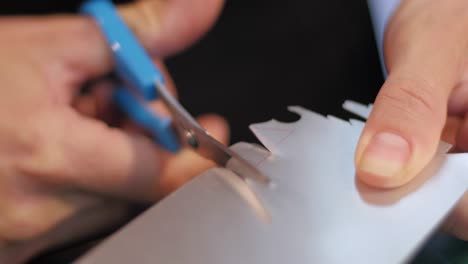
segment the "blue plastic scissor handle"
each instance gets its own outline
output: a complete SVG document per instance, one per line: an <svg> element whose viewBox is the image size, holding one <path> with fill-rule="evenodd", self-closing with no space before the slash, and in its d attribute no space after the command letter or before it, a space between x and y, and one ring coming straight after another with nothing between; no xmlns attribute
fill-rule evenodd
<svg viewBox="0 0 468 264"><path fill-rule="evenodd" d="M166 149L172 152L177 152L180 148L176 135L172 129L170 120L156 115L146 107L146 102L157 98L157 93L155 87L155 81L163 83L164 79L162 74L153 63L150 57L120 16L111 1L107 0L88 0L81 7L81 12L93 17L100 27L112 51L115 65L115 71L122 80L142 97L137 99L128 89L119 88L115 90L114 99L124 112L140 125L149 130L152 135L158 143Z"/></svg>

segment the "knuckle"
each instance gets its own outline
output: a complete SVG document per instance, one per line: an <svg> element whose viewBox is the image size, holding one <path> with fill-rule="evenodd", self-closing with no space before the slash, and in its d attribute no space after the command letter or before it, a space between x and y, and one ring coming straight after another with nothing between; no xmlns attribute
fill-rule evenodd
<svg viewBox="0 0 468 264"><path fill-rule="evenodd" d="M462 198L460 202L457 206L449 215L443 226L444 231L454 235L459 238L463 240L468 240L468 193L465 193L464 197Z"/></svg>
<svg viewBox="0 0 468 264"><path fill-rule="evenodd" d="M389 81L388 86L383 89L379 95L380 102L377 102L395 111L394 116L402 116L416 121L422 119L426 120L435 118L434 116L440 117L443 112L439 108L437 91L427 82L423 80L411 80L407 79L403 80L395 80Z"/></svg>
<svg viewBox="0 0 468 264"><path fill-rule="evenodd" d="M468 193L465 193L465 194L460 203L454 211L451 216L452 220L450 227L449 226L449 231L461 239L466 240L468 240Z"/></svg>
<svg viewBox="0 0 468 264"><path fill-rule="evenodd" d="M41 146L43 146L45 138L43 134L40 130L40 129L32 127L25 127L27 128L21 130L17 132L17 134L16 138L19 145L23 150L31 155L35 155L41 150Z"/></svg>
<svg viewBox="0 0 468 264"><path fill-rule="evenodd" d="M23 133L21 141L23 145L28 146L29 153L27 154L26 158L22 159L16 163L16 169L26 175L42 178L47 177L48 179L52 179L60 177L60 175L64 175L65 171L64 157L62 149L57 139L45 129L37 128L35 129L31 129L27 132Z"/></svg>
<svg viewBox="0 0 468 264"><path fill-rule="evenodd" d="M167 3L163 1L135 1L137 2L127 5L123 5L118 8L120 12L132 30L140 39L144 45L151 48L156 43L161 42L161 33L164 31L162 27L163 27L161 12L163 12Z"/></svg>
<svg viewBox="0 0 468 264"><path fill-rule="evenodd" d="M0 222L0 235L8 240L24 240L33 238L40 235L44 233L48 230L54 225L54 221L50 221L42 215L38 214L39 211L33 209L27 204L17 204L12 208L8 209L2 213L2 219Z"/></svg>

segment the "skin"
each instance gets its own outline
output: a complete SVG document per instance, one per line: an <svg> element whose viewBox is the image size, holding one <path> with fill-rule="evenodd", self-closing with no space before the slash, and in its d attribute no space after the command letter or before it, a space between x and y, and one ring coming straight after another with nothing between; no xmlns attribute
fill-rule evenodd
<svg viewBox="0 0 468 264"><path fill-rule="evenodd" d="M83 82L105 74L113 67L109 51L96 25L89 18L74 16L2 18L0 22L0 77L2 81L0 101L0 225L0 240L7 241L27 239L39 235L84 206L83 199L71 199L66 193L76 189L153 201L173 190L192 177L213 165L188 150L173 156L156 147L133 123L123 120L117 128L106 125L115 118L109 98L109 86L104 83L87 95L77 95ZM468 6L465 0L440 1L436 0L405 0L388 26L385 44L385 53L389 76L376 101L375 106L356 150L356 166L359 179L370 185L381 188L395 188L413 179L431 159L441 138L455 144L459 150L468 150L468 121L464 118L468 107L468 74L465 61L468 51ZM143 0L120 7L121 14L151 54L161 57L180 51L196 41L214 24L223 4L223 0ZM465 195L447 223L446 229L462 238L468 239L468 199ZM228 142L228 128L223 119L209 114L199 120L221 142ZM376 137L379 142L391 142L382 150L369 146ZM154 108L162 112L161 105L154 103ZM384 136L375 137L379 132L384 132Z"/></svg>
<svg viewBox="0 0 468 264"><path fill-rule="evenodd" d="M389 75L375 102L375 106L362 135L356 151L356 165L359 179L368 184L380 188L392 188L401 186L410 181L428 164L434 155L441 138L455 145L458 151L468 151L468 122L465 116L468 109L468 70L466 62L468 57L468 36L465 31L468 27L468 2L461 0L444 1L432 0L403 0L386 30L384 49L386 64ZM463 239L468 239L468 198L466 194L447 222L446 229ZM391 143L379 149L374 142L385 142ZM379 134L385 133L383 137L375 136Z"/></svg>
<svg viewBox="0 0 468 264"><path fill-rule="evenodd" d="M110 100L110 87L103 82L90 94L79 97L78 93L84 82L102 75L111 70L112 63L109 49L94 21L82 16L53 16L40 18L34 17L4 18L0 20L1 39L0 44L0 77L2 81L0 101L0 230L0 240L9 241L29 239L42 233L90 202L88 198L71 196L77 189L140 200L154 201L173 190L187 180L214 165L187 149L174 156L161 149L148 138L143 135L135 125L122 119L119 127L109 127L106 122L116 118ZM158 56L165 56L185 48L204 34L214 22L223 4L220 0L192 0L188 1L142 1L120 8L122 15L150 52L158 51ZM222 118L212 115L199 118L200 123L222 142L228 143L228 126ZM156 103L152 107L161 110L161 106ZM175 91L170 80L169 85Z"/></svg>

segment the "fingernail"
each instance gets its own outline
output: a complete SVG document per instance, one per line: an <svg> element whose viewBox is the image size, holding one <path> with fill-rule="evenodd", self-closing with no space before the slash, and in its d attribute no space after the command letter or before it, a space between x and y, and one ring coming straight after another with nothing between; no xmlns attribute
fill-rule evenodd
<svg viewBox="0 0 468 264"><path fill-rule="evenodd" d="M410 144L402 137L393 133L384 132L375 134L364 151L362 156L358 164L358 169L363 172L369 173L376 176L387 178L393 177L403 170L410 157Z"/></svg>

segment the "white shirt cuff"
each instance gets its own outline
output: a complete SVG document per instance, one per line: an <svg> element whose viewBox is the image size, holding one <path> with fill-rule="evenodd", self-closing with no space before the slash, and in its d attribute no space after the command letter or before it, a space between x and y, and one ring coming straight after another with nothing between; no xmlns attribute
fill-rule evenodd
<svg viewBox="0 0 468 264"><path fill-rule="evenodd" d="M368 0L368 4L370 11L374 29L376 41L377 41L377 46L384 71L386 75L386 70L384 66L383 51L383 42L385 30L388 23L393 13L398 6L401 0Z"/></svg>

